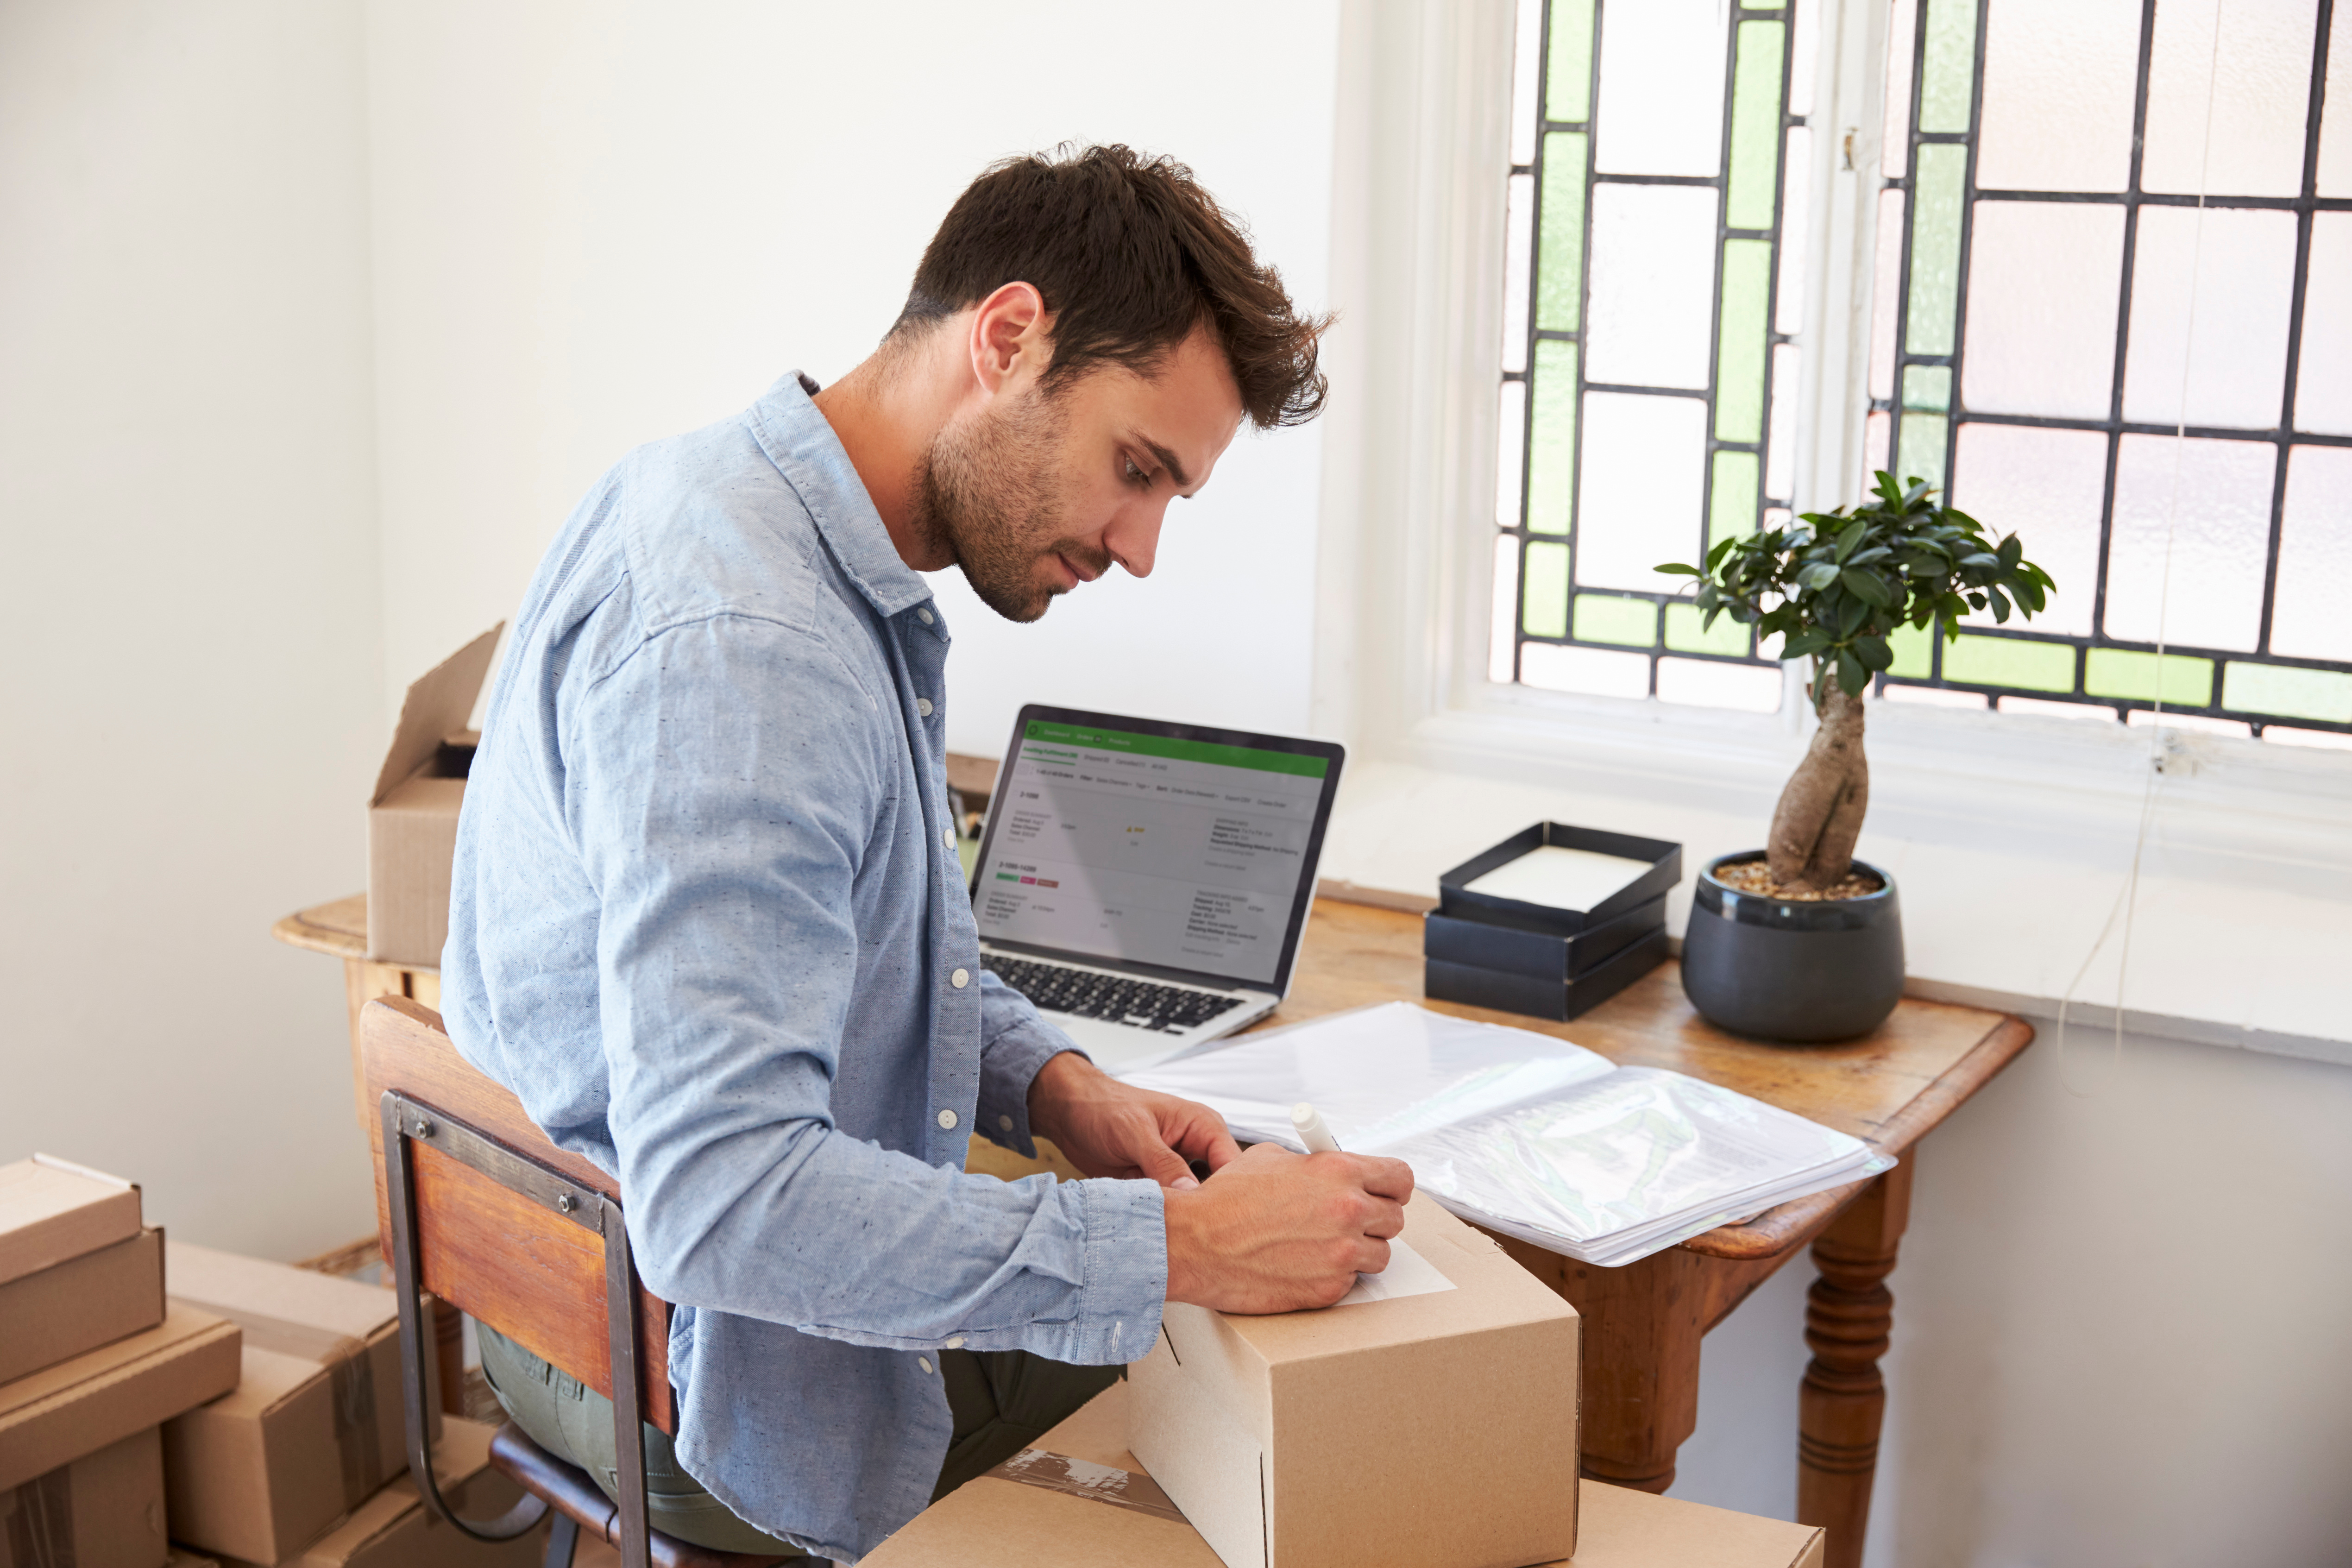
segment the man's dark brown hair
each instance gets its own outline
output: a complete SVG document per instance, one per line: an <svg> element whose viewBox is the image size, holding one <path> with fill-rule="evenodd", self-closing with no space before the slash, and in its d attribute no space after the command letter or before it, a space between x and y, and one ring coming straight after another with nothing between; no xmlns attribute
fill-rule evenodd
<svg viewBox="0 0 2352 1568"><path fill-rule="evenodd" d="M1256 262L1246 231L1196 182L1189 167L1165 157L1149 158L1123 145L1104 145L1060 156L1035 154L1006 160L983 174L959 197L924 253L893 336L975 305L1007 282L1028 282L1053 314L1052 360L1041 384L1048 393L1102 363L1116 363L1148 376L1199 323L1206 322L1225 353L1248 418L1261 429L1305 423L1321 410L1328 385L1318 367L1318 339L1330 319L1298 315L1274 268Z"/></svg>

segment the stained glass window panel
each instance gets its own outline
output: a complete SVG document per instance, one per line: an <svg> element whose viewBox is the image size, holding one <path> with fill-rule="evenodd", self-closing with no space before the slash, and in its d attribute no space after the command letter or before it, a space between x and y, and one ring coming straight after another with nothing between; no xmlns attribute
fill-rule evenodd
<svg viewBox="0 0 2352 1568"><path fill-rule="evenodd" d="M1751 21L1738 26L1728 168L1725 199L1725 225L1733 229L1767 229L1772 226L1778 192L1778 162L1781 149L1781 96L1786 30L1780 22Z"/></svg>
<svg viewBox="0 0 2352 1568"><path fill-rule="evenodd" d="M2124 395L2124 417L2130 422L2259 429L2274 428L2280 419L2294 271L2297 220L2290 212L2147 206L2139 214Z"/></svg>
<svg viewBox="0 0 2352 1568"><path fill-rule="evenodd" d="M1657 696L1665 702L1771 713L1779 709L1782 696L1783 679L1777 669L1755 666L1667 657L1658 659L1656 674Z"/></svg>
<svg viewBox="0 0 2352 1568"><path fill-rule="evenodd" d="M1709 549L1723 539L1755 531L1759 482L1759 463L1754 452L1718 450L1714 455L1707 542Z"/></svg>
<svg viewBox="0 0 2352 1568"><path fill-rule="evenodd" d="M2068 691L2074 688L2075 649L2069 644L2013 638L2000 638L1965 634L1945 644L1941 653L1944 679L1967 684L2011 687L2049 691Z"/></svg>
<svg viewBox="0 0 2352 1568"><path fill-rule="evenodd" d="M1498 392L1496 521L1504 529L1517 526L1521 512L1526 430L1527 382L1506 381Z"/></svg>
<svg viewBox="0 0 2352 1568"><path fill-rule="evenodd" d="M1773 377L1769 434L1766 456L1765 489L1769 499L1786 502L1793 500L1797 426L1796 409L1801 376L1801 351L1792 344L1780 344L1772 350Z"/></svg>
<svg viewBox="0 0 2352 1568"><path fill-rule="evenodd" d="M2151 55L2141 187L2154 193L2292 196L2301 192L2317 0L2167 0L2158 9Z"/></svg>
<svg viewBox="0 0 2352 1568"><path fill-rule="evenodd" d="M1581 304L1586 134L1580 132L1555 132L1546 136L1541 235L1542 264L1536 292L1537 326L1547 331L1573 331L1579 329Z"/></svg>
<svg viewBox="0 0 2352 1568"><path fill-rule="evenodd" d="M1771 248L1769 241L1734 239L1725 242L1717 369L1716 437L1720 440L1754 443L1761 438L1764 424L1768 333L1766 307L1771 272Z"/></svg>
<svg viewBox="0 0 2352 1568"><path fill-rule="evenodd" d="M2109 647L2094 647L2086 652L2084 689L2093 695L2164 703L2169 706L2201 707L2210 705L2214 693L2212 660L2190 657Z"/></svg>
<svg viewBox="0 0 2352 1568"><path fill-rule="evenodd" d="M1602 384L1704 389L1708 383L1710 307L1714 286L1717 195L1712 188L1601 183L1594 189L1588 377Z"/></svg>
<svg viewBox="0 0 2352 1568"><path fill-rule="evenodd" d="M1534 541L1527 545L1524 559L1525 580L1523 617L1526 632L1532 637L1561 637L1567 634L1569 551L1565 544Z"/></svg>
<svg viewBox="0 0 2352 1568"><path fill-rule="evenodd" d="M2104 419L2110 407L2125 214L2120 207L2101 205L1983 201L1976 204L1963 374L1963 402L1974 411ZM1912 287L1916 321L1921 286L1915 262ZM1913 352L1932 352L1914 332Z"/></svg>
<svg viewBox="0 0 2352 1568"><path fill-rule="evenodd" d="M1914 48L1919 0L1894 0L1890 13L1885 85L1885 120L1882 136L1882 174L1889 180L1902 179L1909 171L1909 128L1914 104Z"/></svg>
<svg viewBox="0 0 2352 1568"><path fill-rule="evenodd" d="M2322 197L2352 197L2352 26L2341 16L2332 24L2325 81L2326 107L2316 163L2316 194Z"/></svg>
<svg viewBox="0 0 2352 1568"><path fill-rule="evenodd" d="M1502 312L1501 366L1507 372L1524 371L1527 366L1528 324L1529 299L1528 278L1533 247L1534 184L1532 175L1515 175L1507 181L1505 264L1506 287Z"/></svg>
<svg viewBox="0 0 2352 1568"><path fill-rule="evenodd" d="M1585 588L1658 589L1657 563L1684 559L1696 542L1707 465L1707 405L1693 397L1643 397L1633 393L1585 393L1583 498L1576 543L1576 583Z"/></svg>
<svg viewBox="0 0 2352 1568"><path fill-rule="evenodd" d="M1785 175L1780 229L1785 259L1780 272L1775 311L1775 331L1792 337L1802 330L1805 269L1801 263L1808 240L1808 197L1811 184L1810 131L1800 125L1786 132Z"/></svg>
<svg viewBox="0 0 2352 1568"><path fill-rule="evenodd" d="M1723 99L1712 85L1723 79L1728 10L1717 0L1640 0L1604 7L1601 23L1600 90L1597 110L1596 167L1604 173L1713 177L1720 172Z"/></svg>
<svg viewBox="0 0 2352 1568"><path fill-rule="evenodd" d="M1967 150L1958 144L1937 143L1919 147L1914 187L1906 342L1909 353L1939 355L1952 352L1955 310L1958 299L1961 223Z"/></svg>
<svg viewBox="0 0 2352 1568"><path fill-rule="evenodd" d="M1734 658L1749 653L1749 629L1727 615L1719 615L1711 629L1705 625L1706 615L1689 603L1669 605L1665 610L1664 646L1678 652L1712 654Z"/></svg>
<svg viewBox="0 0 2352 1568"><path fill-rule="evenodd" d="M1543 0L1517 0L1513 78L1510 163L1517 167L1533 163L1538 116L1534 100L1540 89L1539 76L1542 62L1540 47L1545 10Z"/></svg>
<svg viewBox="0 0 2352 1568"><path fill-rule="evenodd" d="M1495 541L1493 590L1490 612L1488 669L1489 680L1505 684L1515 679L1515 657L1517 641L1518 564L1520 543L1514 534L1499 534Z"/></svg>
<svg viewBox="0 0 2352 1568"><path fill-rule="evenodd" d="M1614 644L1646 648L1655 644L1658 635L1658 606L1652 601L1618 595L1579 593L1574 601L1573 635L1580 641Z"/></svg>
<svg viewBox="0 0 2352 1568"><path fill-rule="evenodd" d="M2338 723L2352 723L2352 673L2231 660L2224 666L2222 707L2239 710Z"/></svg>
<svg viewBox="0 0 2352 1568"><path fill-rule="evenodd" d="M2352 435L2352 212L2322 212L2314 216L2298 373L2295 422L2297 429L2316 434ZM2352 5L2347 5L2346 22L2339 34L2352 34Z"/></svg>
<svg viewBox="0 0 2352 1568"><path fill-rule="evenodd" d="M1920 70L1918 127L1926 132L1959 132L1969 130L1974 94L1976 40L1976 0L1926 0L1925 38Z"/></svg>
<svg viewBox="0 0 2352 1568"><path fill-rule="evenodd" d="M2276 452L2269 443L2126 434L2119 442L2107 574L2105 631L2110 637L2136 642L2250 650L2257 647Z"/></svg>
<svg viewBox="0 0 2352 1568"><path fill-rule="evenodd" d="M1982 119L1979 140L1977 185L1989 190L2120 192L2128 183L2142 0L2032 0L2027 4L1993 5L1987 18Z"/></svg>
<svg viewBox="0 0 2352 1568"><path fill-rule="evenodd" d="M1529 404L1528 479L1526 527L1532 532L1567 533L1571 523L1576 428L1577 348L1573 343L1546 340L1537 343Z"/></svg>
<svg viewBox="0 0 2352 1568"><path fill-rule="evenodd" d="M1650 659L1645 654L1533 642L1521 645L1520 679L1530 686L1582 694L1638 700L1649 696Z"/></svg>
<svg viewBox="0 0 2352 1568"><path fill-rule="evenodd" d="M1546 71L1546 117L1555 122L1583 122L1590 113L1592 37L1592 0L1554 0L1550 6L1550 42Z"/></svg>
<svg viewBox="0 0 2352 1568"><path fill-rule="evenodd" d="M2101 516L2105 500L2107 437L2097 432L1969 422L1960 427L1951 500L1999 533L2018 532L2031 543L2032 554L2062 585L2044 613L2030 622L2033 629L2074 636L2090 635L2095 595L2079 589L2096 581Z"/></svg>
<svg viewBox="0 0 2352 1568"><path fill-rule="evenodd" d="M2344 584L2352 582L2352 447L2300 446L2291 450L2284 497L2270 651L2283 655L2352 663L2352 617L2343 607Z"/></svg>
<svg viewBox="0 0 2352 1568"><path fill-rule="evenodd" d="M1576 578L1580 586L1655 591L1661 584L1654 567L1661 562L1687 558L1700 536L1706 461L1706 405L1697 398L1592 392L1585 399L1580 519L1577 540Z"/></svg>
<svg viewBox="0 0 2352 1568"><path fill-rule="evenodd" d="M1893 396L1896 329L1902 306L1902 253L1906 193L1896 188L1882 192L1878 210L1869 382L1870 395L1876 400Z"/></svg>

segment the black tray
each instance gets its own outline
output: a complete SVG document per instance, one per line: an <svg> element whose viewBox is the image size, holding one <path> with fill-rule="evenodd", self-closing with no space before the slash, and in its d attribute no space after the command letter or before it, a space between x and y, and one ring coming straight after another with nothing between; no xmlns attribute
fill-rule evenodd
<svg viewBox="0 0 2352 1568"><path fill-rule="evenodd" d="M1527 929L1571 935L1621 918L1674 887L1680 879L1682 846L1674 842L1546 822L1536 825L1444 873L1440 879L1440 911L1444 914L1492 920ZM1467 884L1536 848L1547 846L1574 848L1651 862L1650 869L1589 910L1571 910L1468 890Z"/></svg>
<svg viewBox="0 0 2352 1568"><path fill-rule="evenodd" d="M1579 978L1664 924L1666 894L1661 893L1622 916L1571 935L1486 918L1480 913L1432 911L1424 917L1424 955L1429 959L1525 975L1559 984Z"/></svg>
<svg viewBox="0 0 2352 1568"><path fill-rule="evenodd" d="M1425 961L1424 988L1427 998L1509 1012L1555 1021L1566 1021L1584 1014L1659 965L1668 955L1668 933L1661 927L1580 977L1565 983L1432 959Z"/></svg>

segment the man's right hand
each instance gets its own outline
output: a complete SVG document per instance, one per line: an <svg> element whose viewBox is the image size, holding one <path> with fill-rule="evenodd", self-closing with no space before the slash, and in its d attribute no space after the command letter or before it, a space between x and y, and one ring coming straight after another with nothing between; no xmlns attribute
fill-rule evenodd
<svg viewBox="0 0 2352 1568"><path fill-rule="evenodd" d="M1399 1234L1414 1178L1403 1161L1333 1152L1302 1156L1275 1144L1262 1142L1242 1152L1195 1190L1164 1194L1169 1264L1168 1299L1240 1314L1275 1313L1330 1305L1346 1293L1360 1272L1380 1273L1389 1264L1389 1239Z"/></svg>

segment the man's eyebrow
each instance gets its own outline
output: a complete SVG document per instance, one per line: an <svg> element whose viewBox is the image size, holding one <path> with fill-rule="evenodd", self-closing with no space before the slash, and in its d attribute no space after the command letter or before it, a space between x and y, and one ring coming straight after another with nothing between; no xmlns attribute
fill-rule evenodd
<svg viewBox="0 0 2352 1568"><path fill-rule="evenodd" d="M1139 432L1134 437L1169 473L1180 488L1189 485L1191 481L1181 463L1171 450L1160 443Z"/></svg>

